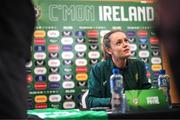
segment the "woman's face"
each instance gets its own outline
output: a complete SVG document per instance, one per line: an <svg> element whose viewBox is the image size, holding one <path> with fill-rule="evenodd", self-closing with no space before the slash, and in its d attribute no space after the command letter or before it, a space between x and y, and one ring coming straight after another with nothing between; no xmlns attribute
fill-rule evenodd
<svg viewBox="0 0 180 120"><path fill-rule="evenodd" d="M127 36L122 32L116 32L112 34L111 34L109 38L110 40L110 47L107 51L110 55L111 53L111 56L117 59L121 59L128 58L131 54L130 47Z"/></svg>

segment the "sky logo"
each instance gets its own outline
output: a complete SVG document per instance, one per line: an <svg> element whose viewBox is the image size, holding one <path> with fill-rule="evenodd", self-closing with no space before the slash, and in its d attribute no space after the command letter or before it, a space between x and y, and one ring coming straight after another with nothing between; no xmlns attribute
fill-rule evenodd
<svg viewBox="0 0 180 120"><path fill-rule="evenodd" d="M62 52L61 57L64 59L72 59L74 56L73 52Z"/></svg>
<svg viewBox="0 0 180 120"><path fill-rule="evenodd" d="M50 30L47 32L47 36L51 38L55 38L59 37L60 34L58 30Z"/></svg>
<svg viewBox="0 0 180 120"><path fill-rule="evenodd" d="M51 59L48 61L48 65L51 67L59 67L60 65L60 60L58 59Z"/></svg>
<svg viewBox="0 0 180 120"><path fill-rule="evenodd" d="M75 51L80 52L85 52L87 50L87 46L83 44L76 44L75 47Z"/></svg>
<svg viewBox="0 0 180 120"><path fill-rule="evenodd" d="M72 81L64 81L62 85L64 87L62 88L69 89L74 88L75 87L75 83Z"/></svg>
<svg viewBox="0 0 180 120"><path fill-rule="evenodd" d="M91 59L98 59L100 57L100 53L97 51L91 51L88 53L88 57Z"/></svg>
<svg viewBox="0 0 180 120"><path fill-rule="evenodd" d="M69 102L65 101L63 104L63 108L66 109L70 109L75 108L75 102L73 101L67 101Z"/></svg>
<svg viewBox="0 0 180 120"><path fill-rule="evenodd" d="M44 67L35 67L34 69L34 73L37 75L43 75L47 73L47 69Z"/></svg>
<svg viewBox="0 0 180 120"><path fill-rule="evenodd" d="M48 80L51 82L59 82L61 80L61 76L58 74L51 74L48 76Z"/></svg>
<svg viewBox="0 0 180 120"><path fill-rule="evenodd" d="M46 57L46 53L42 52L36 52L38 53L34 53L34 58L37 60L44 60Z"/></svg>
<svg viewBox="0 0 180 120"><path fill-rule="evenodd" d="M60 102L61 100L61 96L58 94L54 94L56 95L50 95L49 97L49 101L52 102Z"/></svg>
<svg viewBox="0 0 180 120"><path fill-rule="evenodd" d="M87 64L87 60L82 58L83 59L76 59L75 62L76 66L86 66Z"/></svg>
<svg viewBox="0 0 180 120"><path fill-rule="evenodd" d="M73 43L73 38L71 37L64 37L61 39L61 43L64 45L72 45Z"/></svg>

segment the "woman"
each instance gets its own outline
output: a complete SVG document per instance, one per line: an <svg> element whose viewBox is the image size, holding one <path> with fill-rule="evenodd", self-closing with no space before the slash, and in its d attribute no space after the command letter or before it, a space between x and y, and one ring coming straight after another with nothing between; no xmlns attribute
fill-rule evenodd
<svg viewBox="0 0 180 120"><path fill-rule="evenodd" d="M125 33L119 30L114 30L107 33L104 37L103 42L103 46L105 54L105 60L99 63L92 67L90 74L90 76L88 82L89 94L88 92L87 103L89 108L92 107L110 107L111 105L110 81L110 77L112 74L112 68L115 67L119 68L123 77L124 82L125 90L136 89L142 89L149 88L152 86L150 85L145 85L147 82L145 65L142 61L135 59L131 59L129 58L131 54L130 47L128 40L128 39Z"/></svg>

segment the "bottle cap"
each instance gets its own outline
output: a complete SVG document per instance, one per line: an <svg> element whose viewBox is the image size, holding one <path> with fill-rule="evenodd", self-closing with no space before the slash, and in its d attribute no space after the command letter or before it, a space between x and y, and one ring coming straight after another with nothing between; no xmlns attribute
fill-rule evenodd
<svg viewBox="0 0 180 120"><path fill-rule="evenodd" d="M117 74L121 72L120 71L118 68L113 68L112 71L113 74Z"/></svg>
<svg viewBox="0 0 180 120"><path fill-rule="evenodd" d="M165 75L166 71L165 70L161 70L160 69L159 74L161 74Z"/></svg>

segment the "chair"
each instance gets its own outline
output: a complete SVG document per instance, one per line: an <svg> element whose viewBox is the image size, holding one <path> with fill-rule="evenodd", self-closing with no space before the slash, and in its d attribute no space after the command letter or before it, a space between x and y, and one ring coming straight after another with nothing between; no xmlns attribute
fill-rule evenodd
<svg viewBox="0 0 180 120"><path fill-rule="evenodd" d="M89 92L89 90L87 90L82 96L81 101L82 104L82 108L85 109L87 108L87 103L86 102L87 96Z"/></svg>

